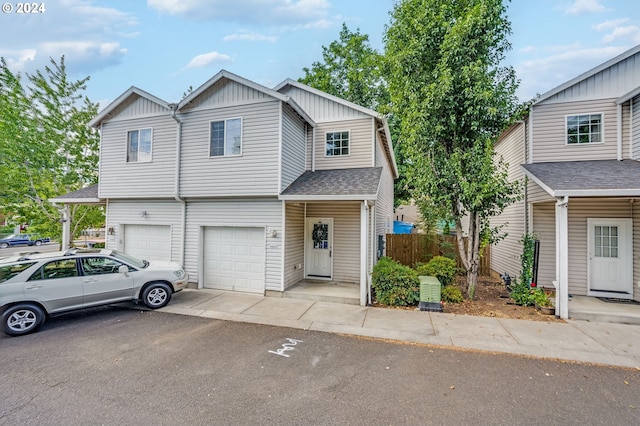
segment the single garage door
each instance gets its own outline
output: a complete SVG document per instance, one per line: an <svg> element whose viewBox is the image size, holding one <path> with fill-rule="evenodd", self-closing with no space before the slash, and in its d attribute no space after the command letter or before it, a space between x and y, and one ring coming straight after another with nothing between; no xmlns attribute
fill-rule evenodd
<svg viewBox="0 0 640 426"><path fill-rule="evenodd" d="M265 228L243 227L206 227L204 231L203 276L203 286L207 288L248 292L263 293L265 286Z"/></svg>
<svg viewBox="0 0 640 426"><path fill-rule="evenodd" d="M171 248L170 231L171 227L168 225L125 225L124 240L124 251L129 254L142 259L151 260L162 260L171 261Z"/></svg>

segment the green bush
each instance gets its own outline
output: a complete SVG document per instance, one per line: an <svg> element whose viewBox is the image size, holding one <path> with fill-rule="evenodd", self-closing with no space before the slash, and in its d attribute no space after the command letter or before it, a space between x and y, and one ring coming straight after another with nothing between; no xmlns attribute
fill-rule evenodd
<svg viewBox="0 0 640 426"><path fill-rule="evenodd" d="M419 264L416 269L419 276L433 276L437 277L441 284L446 287L448 285L452 283L455 278L457 271L456 262L452 259L441 256L435 256L427 264Z"/></svg>
<svg viewBox="0 0 640 426"><path fill-rule="evenodd" d="M382 257L374 267L372 274L372 285L376 298L379 303L384 305L399 306L416 305L419 300L419 280L416 271L407 266L402 265L386 257Z"/></svg>
<svg viewBox="0 0 640 426"><path fill-rule="evenodd" d="M451 285L444 287L441 292L441 300L448 303L461 303L464 299L461 291L459 287Z"/></svg>
<svg viewBox="0 0 640 426"><path fill-rule="evenodd" d="M524 306L530 306L535 303L533 295L533 291L530 287L528 283L521 281L514 280L515 283L512 286L510 297L516 304Z"/></svg>

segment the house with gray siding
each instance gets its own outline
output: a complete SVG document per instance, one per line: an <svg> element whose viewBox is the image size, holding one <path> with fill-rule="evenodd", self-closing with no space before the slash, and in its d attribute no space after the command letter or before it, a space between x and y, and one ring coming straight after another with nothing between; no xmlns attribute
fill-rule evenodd
<svg viewBox="0 0 640 426"><path fill-rule="evenodd" d="M639 45L540 96L532 105L526 119L515 123L501 135L495 147L496 153L508 161L510 180L527 180L524 201L511 206L500 216L492 220L492 224L505 224L509 236L492 248L492 270L518 277L522 247L518 242L525 232L532 233L540 242L538 286L556 290L556 314L563 318L571 317L570 297L579 296L640 301L640 49Z"/></svg>
<svg viewBox="0 0 640 426"><path fill-rule="evenodd" d="M173 260L184 264L194 287L278 295L302 281L340 283L354 286L360 305L369 302L371 270L377 259L378 239L392 230L393 184L397 172L387 120L376 112L288 79L273 90L224 70L177 103L169 103L133 86L100 112L89 124L101 130L98 199L106 205L106 246L143 258Z"/></svg>

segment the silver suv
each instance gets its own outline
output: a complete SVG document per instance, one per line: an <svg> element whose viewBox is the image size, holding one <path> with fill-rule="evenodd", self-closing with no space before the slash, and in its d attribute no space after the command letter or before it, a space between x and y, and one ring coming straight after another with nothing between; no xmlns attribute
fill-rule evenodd
<svg viewBox="0 0 640 426"><path fill-rule="evenodd" d="M0 309L4 333L15 336L35 332L44 322L47 316L78 309L125 301L141 302L148 308L155 309L163 307L170 301L172 294L185 288L188 282L188 275L178 263L174 262L141 260L121 252L113 250L79 250L74 249L63 252L45 253L30 253L25 255L0 258Z"/></svg>

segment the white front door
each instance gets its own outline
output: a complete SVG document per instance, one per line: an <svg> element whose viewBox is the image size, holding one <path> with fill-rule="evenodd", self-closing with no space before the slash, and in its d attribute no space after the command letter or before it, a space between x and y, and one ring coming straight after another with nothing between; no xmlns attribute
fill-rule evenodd
<svg viewBox="0 0 640 426"><path fill-rule="evenodd" d="M588 294L592 296L614 297L625 299L631 299L633 294L632 261L632 219L597 219L589 218L588 223Z"/></svg>
<svg viewBox="0 0 640 426"><path fill-rule="evenodd" d="M306 231L305 270L308 277L324 278L331 279L332 275L333 231L333 218L307 218L306 225Z"/></svg>

